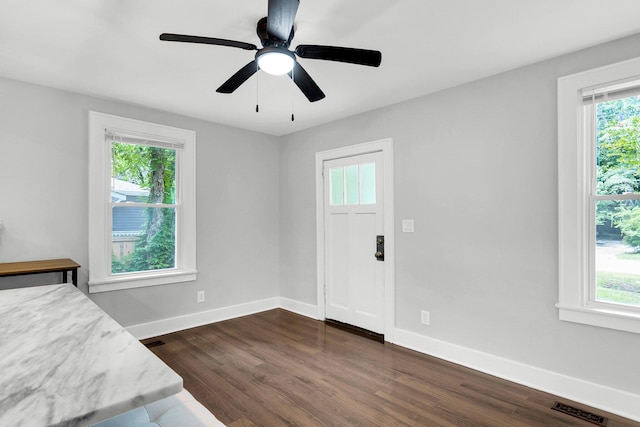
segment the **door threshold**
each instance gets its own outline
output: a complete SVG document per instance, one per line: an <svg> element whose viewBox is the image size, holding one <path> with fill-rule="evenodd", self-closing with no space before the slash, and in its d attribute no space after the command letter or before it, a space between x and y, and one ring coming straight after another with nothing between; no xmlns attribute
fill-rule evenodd
<svg viewBox="0 0 640 427"><path fill-rule="evenodd" d="M325 324L331 326L335 327L339 329L347 331L363 337L368 338L377 342L384 343L384 334L377 333L363 328L331 319L325 319Z"/></svg>

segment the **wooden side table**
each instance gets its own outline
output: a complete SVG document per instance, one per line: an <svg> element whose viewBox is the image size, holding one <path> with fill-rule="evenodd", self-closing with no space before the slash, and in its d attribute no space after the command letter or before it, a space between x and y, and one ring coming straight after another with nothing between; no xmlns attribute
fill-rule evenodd
<svg viewBox="0 0 640 427"><path fill-rule="evenodd" d="M67 283L67 275L68 271L72 271L72 282L77 288L77 270L81 266L72 260L67 258L68 259L61 259L45 260L5 263L0 263L0 277L5 276L10 276L47 273L56 272L62 272L63 283Z"/></svg>

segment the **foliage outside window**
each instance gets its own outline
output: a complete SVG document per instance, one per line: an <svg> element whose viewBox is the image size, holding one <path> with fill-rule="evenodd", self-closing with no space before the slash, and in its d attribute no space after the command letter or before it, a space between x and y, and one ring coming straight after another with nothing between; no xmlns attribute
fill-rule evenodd
<svg viewBox="0 0 640 427"><path fill-rule="evenodd" d="M558 110L559 270L559 316L562 320L640 333L640 58L564 77L558 80Z"/></svg>
<svg viewBox="0 0 640 427"><path fill-rule="evenodd" d="M594 225L596 229L595 254L595 301L627 305L640 307L640 96L636 95L622 97L618 99L595 102L595 92L591 91L593 101L583 108L587 110L585 116L593 116L595 158L596 162L595 185L592 191L595 208L595 218Z"/></svg>
<svg viewBox="0 0 640 427"><path fill-rule="evenodd" d="M111 273L124 273L175 268L176 210L176 187L175 176L176 150L132 143L117 142L117 136L111 140L112 152L112 230L113 247ZM141 191L137 194L132 191L117 193L116 183L125 182L130 189L138 187ZM125 256L118 249L124 236L129 247Z"/></svg>
<svg viewBox="0 0 640 427"><path fill-rule="evenodd" d="M90 112L89 207L89 292L99 292L195 280L195 133L191 131L99 113Z"/></svg>

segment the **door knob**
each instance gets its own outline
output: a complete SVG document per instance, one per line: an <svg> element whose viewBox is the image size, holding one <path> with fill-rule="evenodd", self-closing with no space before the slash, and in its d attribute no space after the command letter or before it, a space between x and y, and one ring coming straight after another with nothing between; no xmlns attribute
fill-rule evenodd
<svg viewBox="0 0 640 427"><path fill-rule="evenodd" d="M376 252L374 256L378 259L380 259L384 257L383 252L377 251L379 252Z"/></svg>

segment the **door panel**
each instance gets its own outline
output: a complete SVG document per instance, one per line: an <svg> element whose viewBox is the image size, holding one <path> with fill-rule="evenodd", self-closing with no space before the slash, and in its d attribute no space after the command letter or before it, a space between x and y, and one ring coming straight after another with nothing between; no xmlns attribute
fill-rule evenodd
<svg viewBox="0 0 640 427"><path fill-rule="evenodd" d="M351 282L353 289L353 306L357 313L368 316L377 316L380 296L378 290L372 286L377 286L376 277L376 267L377 262L372 252L372 248L375 244L376 226L376 213L356 213L353 217L353 234L352 232L353 250L351 255L352 265L352 273Z"/></svg>
<svg viewBox="0 0 640 427"><path fill-rule="evenodd" d="M380 333L384 331L384 262L377 261L374 255L376 251L376 235L384 235L383 224L383 166L381 152L327 161L324 166L325 188L324 204L325 232L325 317Z"/></svg>
<svg viewBox="0 0 640 427"><path fill-rule="evenodd" d="M348 258L350 251L349 245L350 241L349 236L349 217L345 214L336 213L331 215L328 226L328 234L333 236L332 243L333 250L328 252L327 263L329 273L328 276L328 281L330 288L327 299L331 305L342 310L348 310L349 304L349 289L345 286L341 286L342 283L341 278L349 276L349 264L340 261Z"/></svg>

